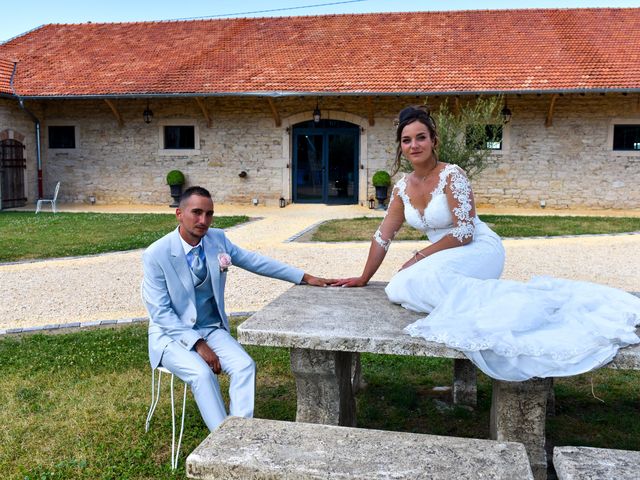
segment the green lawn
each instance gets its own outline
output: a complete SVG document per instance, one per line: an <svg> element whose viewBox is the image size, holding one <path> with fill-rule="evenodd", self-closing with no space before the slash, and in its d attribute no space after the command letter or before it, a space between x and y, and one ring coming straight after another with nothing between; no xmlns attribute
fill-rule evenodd
<svg viewBox="0 0 640 480"><path fill-rule="evenodd" d="M174 214L118 214L96 213L40 213L36 215L31 212L0 212L0 262L82 255L144 248L176 227L177 221ZM243 216L215 217L213 227L226 228L247 221L249 217Z"/></svg>
<svg viewBox="0 0 640 480"><path fill-rule="evenodd" d="M527 216L505 215L482 215L480 218L487 223L500 237L523 237L591 234L633 232L640 231L640 217L594 217L560 216ZM321 224L313 234L311 240L326 242L349 241L369 241L381 222L381 218L359 217L361 218L332 220ZM396 236L396 240L418 240L427 238L421 233L405 224Z"/></svg>
<svg viewBox="0 0 640 480"><path fill-rule="evenodd" d="M182 453L178 472L171 472L169 465L171 434L168 382L164 384L160 402L148 434L143 430L150 399L150 370L147 358L147 333L144 324L54 335L37 335L0 338L0 405L0 478L29 480L96 479L184 479L184 459L208 434L189 392ZM357 398L359 427L482 438L488 438L491 383L483 374L479 376L479 407L473 411L450 407L448 394L432 393L431 387L450 384L452 376L451 360L375 355L362 355L363 373L368 386ZM548 438L551 445L588 445L598 447L640 450L640 423L635 421L640 416L640 372L602 369L585 375L556 381L557 415L547 421ZM287 349L250 347L249 352L258 365L256 417L295 420L295 383L291 375ZM224 393L228 387L227 378L221 378ZM592 396L592 381L595 393L604 403Z"/></svg>

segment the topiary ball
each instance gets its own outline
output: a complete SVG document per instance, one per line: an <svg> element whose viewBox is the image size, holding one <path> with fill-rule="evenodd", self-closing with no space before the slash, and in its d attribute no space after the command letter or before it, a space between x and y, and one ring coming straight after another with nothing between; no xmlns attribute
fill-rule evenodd
<svg viewBox="0 0 640 480"><path fill-rule="evenodd" d="M391 177L389 173L385 171L379 171L375 172L372 178L372 184L375 186L389 186L391 183Z"/></svg>
<svg viewBox="0 0 640 480"><path fill-rule="evenodd" d="M183 173L181 171L177 170L171 170L167 175L166 180L167 184L171 186L174 185L183 185L185 182L185 177Z"/></svg>

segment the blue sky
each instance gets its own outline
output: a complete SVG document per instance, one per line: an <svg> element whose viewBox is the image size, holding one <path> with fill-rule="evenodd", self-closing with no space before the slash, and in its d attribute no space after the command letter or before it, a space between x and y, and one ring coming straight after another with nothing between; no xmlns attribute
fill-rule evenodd
<svg viewBox="0 0 640 480"><path fill-rule="evenodd" d="M317 5L321 6L239 15L248 17L255 16L316 15L324 14L405 11L535 8L617 7L638 7L640 2L625 0L588 0L584 1L560 0L494 0L481 3L467 0L431 1L407 0L361 0L357 1L339 0L247 0L240 2L232 0L112 0L101 2L92 2L85 0L21 0L12 8L5 8L0 19L0 42L21 34L46 23L120 22L179 19L199 17L220 16L240 13Z"/></svg>

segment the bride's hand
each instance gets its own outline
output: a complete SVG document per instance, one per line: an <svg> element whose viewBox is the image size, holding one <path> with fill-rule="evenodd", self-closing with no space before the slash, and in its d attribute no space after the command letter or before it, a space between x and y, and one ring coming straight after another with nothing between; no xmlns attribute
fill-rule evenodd
<svg viewBox="0 0 640 480"><path fill-rule="evenodd" d="M339 279L332 283L331 286L338 287L361 287L366 286L368 282L361 277L352 277L350 278Z"/></svg>
<svg viewBox="0 0 640 480"><path fill-rule="evenodd" d="M415 257L412 257L412 258L403 264L399 271L401 271L413 265L417 262Z"/></svg>

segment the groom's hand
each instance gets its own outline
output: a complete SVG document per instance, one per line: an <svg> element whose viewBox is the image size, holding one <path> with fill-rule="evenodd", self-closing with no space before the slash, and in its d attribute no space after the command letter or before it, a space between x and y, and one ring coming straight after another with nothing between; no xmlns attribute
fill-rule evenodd
<svg viewBox="0 0 640 480"><path fill-rule="evenodd" d="M305 273L303 276L301 284L308 284L314 286L319 286L324 287L329 286L337 280L333 279L327 279L319 277L316 277L312 275Z"/></svg>
<svg viewBox="0 0 640 480"><path fill-rule="evenodd" d="M221 367L219 358L216 354L202 338L195 343L194 347L197 353L200 355L213 371L216 375L221 373Z"/></svg>

